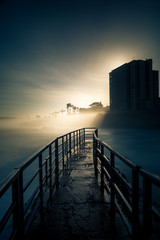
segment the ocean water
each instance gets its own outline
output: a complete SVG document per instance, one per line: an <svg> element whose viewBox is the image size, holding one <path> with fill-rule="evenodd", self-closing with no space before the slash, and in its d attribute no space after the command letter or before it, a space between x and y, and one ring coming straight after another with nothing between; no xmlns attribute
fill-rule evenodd
<svg viewBox="0 0 160 240"><path fill-rule="evenodd" d="M0 130L0 177L0 181L6 177L13 169L15 167L26 159L39 149L41 148L48 143L48 142L56 137L56 134L52 133L48 134L43 132L23 130L15 130L11 129L13 130Z"/></svg>
<svg viewBox="0 0 160 240"><path fill-rule="evenodd" d="M95 115L80 116L74 115L76 116L62 116L55 118L25 119L27 118L21 119L16 119L0 118L0 182L18 165L28 158L36 152L41 148L45 146L57 137L65 134L76 129L81 128L89 126Z"/></svg>
<svg viewBox="0 0 160 240"><path fill-rule="evenodd" d="M160 176L160 129L115 129L99 129L99 138L108 143L111 147L119 152L137 165L154 174ZM117 158L115 158L115 164L116 166L130 184L132 184L132 170L125 164ZM160 189L154 185L152 188L152 199L153 203L160 207ZM141 190L142 189L143 181L143 177L139 177ZM106 152L109 158L109 153ZM142 195L142 191L141 192Z"/></svg>
<svg viewBox="0 0 160 240"><path fill-rule="evenodd" d="M59 128L47 125L47 127L43 127L40 125L35 124L34 127L32 122L31 127L11 128L0 128L0 182L17 166L39 149L41 148L57 137L75 129L67 127L61 125ZM99 129L99 138L103 140L119 152L127 157L136 164L141 166L147 170L156 174L160 176L160 130L154 129ZM11 192L8 192L8 195L6 194L5 198L1 199L0 204L0 212L4 214L5 210L10 203L10 199L8 196ZM117 165L128 178L129 176L129 172L125 165L122 164L117 161ZM154 199L158 200L160 197L159 191L154 191ZM8 234L8 230L11 230L10 224L4 234ZM0 239L6 239L4 238L0 236Z"/></svg>
<svg viewBox="0 0 160 240"><path fill-rule="evenodd" d="M139 165L147 170L152 172L160 176L160 129L99 129L99 137L115 149L135 163ZM0 181L2 181L13 169L18 164L22 162L30 156L35 152L47 144L58 136L64 134L64 130L57 129L31 128L11 129L8 128L4 129L0 129Z"/></svg>
<svg viewBox="0 0 160 240"><path fill-rule="evenodd" d="M149 171L154 173L158 175L160 175L160 129L120 129L116 128L118 129L100 129L99 132L99 138L103 140L107 143L113 148L118 151L125 156L138 165Z"/></svg>

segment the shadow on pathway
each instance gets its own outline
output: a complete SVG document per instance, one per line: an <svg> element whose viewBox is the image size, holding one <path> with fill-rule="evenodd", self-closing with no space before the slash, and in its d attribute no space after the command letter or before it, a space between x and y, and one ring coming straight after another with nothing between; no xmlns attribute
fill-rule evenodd
<svg viewBox="0 0 160 240"><path fill-rule="evenodd" d="M120 225L119 226L120 231L118 232L111 230L110 223L109 197L107 195L103 195L98 182L94 175L93 156L92 147L92 143L87 142L84 147L79 150L78 154L75 154L71 159L70 164L69 164L60 180L60 184L59 188L55 193L53 197L53 202L48 212L43 225L41 225L36 229L28 234L27 240L30 239L48 240L52 239L59 240L69 240L73 239L80 240L86 240L91 239L96 240L109 239L130 239Z"/></svg>

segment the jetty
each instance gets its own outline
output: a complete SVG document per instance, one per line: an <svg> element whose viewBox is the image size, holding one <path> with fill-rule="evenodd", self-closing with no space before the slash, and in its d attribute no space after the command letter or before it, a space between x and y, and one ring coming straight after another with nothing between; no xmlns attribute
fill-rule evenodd
<svg viewBox="0 0 160 240"><path fill-rule="evenodd" d="M0 203L1 207L0 220L0 239L5 239L29 240L33 239L46 240L52 239L61 240L77 239L78 240L87 239L91 240L118 239L118 240L137 239L141 237L146 240L158 240L160 236L160 206L159 199L155 199L155 192L160 194L160 177L149 172L134 163L99 138L97 128L81 128L66 134L55 139L40 150L13 170L9 176L0 184ZM122 171L127 168L127 177Z"/></svg>

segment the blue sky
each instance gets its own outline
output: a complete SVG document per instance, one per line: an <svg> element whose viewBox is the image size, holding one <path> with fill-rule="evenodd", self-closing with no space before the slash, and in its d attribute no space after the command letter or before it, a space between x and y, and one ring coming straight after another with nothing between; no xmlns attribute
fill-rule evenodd
<svg viewBox="0 0 160 240"><path fill-rule="evenodd" d="M153 69L160 70L160 30L159 26L160 20L160 5L159 1L97 1L77 1L25 0L21 1L1 0L0 3L0 116L25 116L39 114L46 114L56 110L65 109L66 103L70 102L75 105L81 107L86 107L94 101L101 101L105 105L109 105L109 89L108 80L110 71L123 63L128 62L134 59L140 59L153 58Z"/></svg>

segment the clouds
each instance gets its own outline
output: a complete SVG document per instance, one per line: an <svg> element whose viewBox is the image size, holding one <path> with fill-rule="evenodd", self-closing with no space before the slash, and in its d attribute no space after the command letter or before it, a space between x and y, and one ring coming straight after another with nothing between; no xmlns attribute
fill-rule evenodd
<svg viewBox="0 0 160 240"><path fill-rule="evenodd" d="M149 3L146 0L145 5L140 1L134 3L126 1L97 1L80 1L79 3L71 1L59 1L57 2L49 0L45 1L5 1L1 4L0 13L0 31L1 35L0 44L0 101L1 115L6 114L10 116L15 112L19 115L38 111L41 113L55 109L63 108L67 102L71 102L75 105L82 102L82 106L92 103L89 101L102 101L104 105L108 105L108 73L114 68L135 58L148 58L152 57L155 67L159 70L160 62L158 53L160 36L158 23L160 19L158 12L159 6L157 2L153 1Z"/></svg>

